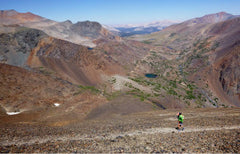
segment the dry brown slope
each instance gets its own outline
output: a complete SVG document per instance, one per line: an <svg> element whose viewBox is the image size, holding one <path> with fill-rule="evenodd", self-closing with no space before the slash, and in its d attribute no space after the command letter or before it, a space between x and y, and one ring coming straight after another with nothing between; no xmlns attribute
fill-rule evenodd
<svg viewBox="0 0 240 154"><path fill-rule="evenodd" d="M52 124L57 121L62 121L62 124L71 122L75 119L83 119L86 115L89 112L98 105L106 102L105 98L97 94L94 94L76 86L75 86L68 82L56 77L52 76L48 74L36 73L17 67L4 64L0 64L0 106L6 110L6 112L21 112L20 114L13 117L8 115L3 116L1 121L2 123L21 122L28 121L32 122L41 121L52 121ZM55 104L56 103L60 105L58 108Z"/></svg>
<svg viewBox="0 0 240 154"><path fill-rule="evenodd" d="M75 44L62 40L50 37L41 31L34 29L27 28L18 26L13 27L9 26L4 26L4 28L9 30L0 34L0 61L7 64L24 67L27 65L30 67L37 67L42 69L44 67L55 72L65 79L77 84L90 85L95 85L102 82L102 76L107 75L111 75L116 73L120 73L120 74L124 72L120 65L109 56L104 53L95 51L84 46Z"/></svg>
<svg viewBox="0 0 240 154"><path fill-rule="evenodd" d="M31 67L39 67L43 66L49 68L53 70L59 74L65 79L77 84L90 85L96 85L102 82L102 77L105 75L111 75L117 73L123 73L124 71L119 64L110 57L104 54L100 54L96 53L92 50L90 50L86 47L61 40L52 38L42 39L38 44L32 51L28 59L27 64Z"/></svg>

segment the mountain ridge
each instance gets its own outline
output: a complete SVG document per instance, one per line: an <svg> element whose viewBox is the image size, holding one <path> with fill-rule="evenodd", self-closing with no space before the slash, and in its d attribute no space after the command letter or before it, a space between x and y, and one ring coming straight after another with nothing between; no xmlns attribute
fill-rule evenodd
<svg viewBox="0 0 240 154"><path fill-rule="evenodd" d="M74 24L70 21L58 22L48 19L39 16L28 12L29 13L20 13L14 10L10 10L4 11L2 9L1 13L0 20L1 25L9 25L18 24L25 27L41 30L47 34L51 36L56 38L65 40L74 43L91 47L95 47L96 45L93 41L96 39L105 39L107 40L116 38L116 40L119 40L118 36L113 35L111 32L107 32L102 26L102 25L97 22L83 21L85 22L78 22Z"/></svg>

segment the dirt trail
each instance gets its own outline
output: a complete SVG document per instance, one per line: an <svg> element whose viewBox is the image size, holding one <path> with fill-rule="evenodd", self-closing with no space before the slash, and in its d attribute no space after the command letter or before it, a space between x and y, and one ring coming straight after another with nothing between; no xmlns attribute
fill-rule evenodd
<svg viewBox="0 0 240 154"><path fill-rule="evenodd" d="M197 128L193 127L188 127L183 130L185 131L180 131L173 128L167 127L169 128L154 128L142 130L137 130L130 132L119 133L113 134L103 134L95 136L91 135L76 135L75 137L69 136L53 136L35 137L30 140L24 140L24 138L16 138L12 141L6 141L1 143L0 145L5 145L3 146L12 145L22 145L27 144L29 145L37 143L45 143L49 141L54 142L54 141L58 141L79 140L111 140L116 138L120 136L122 137L127 136L137 136L154 134L158 134L177 133L184 133L193 132L210 131L229 130L236 129L240 129L240 125L234 125L236 126L232 126L212 127L201 127Z"/></svg>

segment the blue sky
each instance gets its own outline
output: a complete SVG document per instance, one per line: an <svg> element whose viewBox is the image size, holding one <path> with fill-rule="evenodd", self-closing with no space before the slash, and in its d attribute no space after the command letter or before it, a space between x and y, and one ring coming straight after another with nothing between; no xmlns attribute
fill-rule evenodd
<svg viewBox="0 0 240 154"><path fill-rule="evenodd" d="M88 20L93 21L97 21L103 24L126 24L131 23L131 24L148 22L162 20L180 20L182 21L196 17L200 17L207 14L215 13L223 11L236 15L240 15L240 0L0 0L0 10L14 9L19 12L30 12L52 20L59 21L64 21L68 19L75 23L75 22Z"/></svg>

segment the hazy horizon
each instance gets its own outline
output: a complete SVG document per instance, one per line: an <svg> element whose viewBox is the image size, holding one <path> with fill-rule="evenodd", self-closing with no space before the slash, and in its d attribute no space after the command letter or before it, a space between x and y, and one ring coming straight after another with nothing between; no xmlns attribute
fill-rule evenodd
<svg viewBox="0 0 240 154"><path fill-rule="evenodd" d="M235 15L239 15L240 11L239 7L240 5L240 1L236 0L208 0L196 1L184 0L180 1L176 0L165 1L157 0L122 0L118 1L110 0L73 0L69 1L65 0L53 0L49 1L45 0L38 1L34 0L0 0L0 10L9 10L13 9L21 13L30 12L37 15L53 20L61 22L64 21L69 20L75 23L79 21L96 21L102 24L107 25L113 25L136 24L148 23L156 21L168 20L173 21L184 21L192 18L199 17L209 14L221 12L226 12Z"/></svg>

